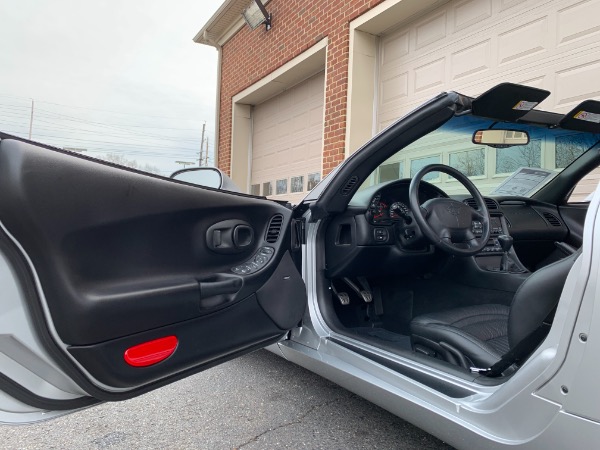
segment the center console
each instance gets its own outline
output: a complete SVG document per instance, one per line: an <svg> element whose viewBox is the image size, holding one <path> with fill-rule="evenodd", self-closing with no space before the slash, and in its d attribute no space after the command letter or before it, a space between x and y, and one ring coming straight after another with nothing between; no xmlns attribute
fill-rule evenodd
<svg viewBox="0 0 600 450"><path fill-rule="evenodd" d="M521 273L528 272L519 260L513 247L509 232L508 225L504 216L500 213L492 213L490 216L490 237L486 245L479 254L474 257L475 261L480 268L484 270L496 272ZM477 237L481 237L482 233L482 227L480 222L474 222L472 230Z"/></svg>

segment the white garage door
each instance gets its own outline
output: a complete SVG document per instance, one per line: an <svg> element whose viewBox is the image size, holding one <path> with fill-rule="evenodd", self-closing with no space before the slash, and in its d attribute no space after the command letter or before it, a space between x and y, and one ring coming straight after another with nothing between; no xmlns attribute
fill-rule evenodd
<svg viewBox="0 0 600 450"><path fill-rule="evenodd" d="M258 195L263 195L278 199L284 199L296 204L321 178L323 135L324 74L323 71L289 90L255 107L252 114L253 128L251 174L251 193Z"/></svg>
<svg viewBox="0 0 600 450"><path fill-rule="evenodd" d="M509 81L547 89L553 93L542 105L543 109L566 113L583 99L600 97L600 0L560 0L547 1L533 0L471 0L467 1L452 1L422 18L382 38L380 48L380 68L378 122L381 129L425 100L444 90L453 90L474 96L503 81Z"/></svg>
<svg viewBox="0 0 600 450"><path fill-rule="evenodd" d="M380 41L377 113L377 129L382 129L426 100L445 90L454 90L474 97L501 82L507 81L547 89L553 94L541 104L540 109L566 113L586 98L600 98L600 0L464 0L450 2L418 19L382 37ZM412 161L407 153L405 161L398 161L386 170L399 171L405 176L410 176ZM448 155L439 155L436 160L448 164ZM485 177L499 176L492 170L486 169ZM548 168L553 169L552 162Z"/></svg>

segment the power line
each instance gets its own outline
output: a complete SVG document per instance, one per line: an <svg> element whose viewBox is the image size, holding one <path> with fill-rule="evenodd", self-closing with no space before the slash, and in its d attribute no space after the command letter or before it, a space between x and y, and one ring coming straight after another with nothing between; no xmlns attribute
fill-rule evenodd
<svg viewBox="0 0 600 450"><path fill-rule="evenodd" d="M36 99L36 102L41 103L54 105L67 108L80 109L118 114L129 115L140 117L158 118L162 119L173 120L184 120L188 121L197 120L184 117L166 116L147 115L143 114L133 113L118 111L101 109L85 107L80 106L68 105ZM31 100L31 97L26 97L2 94L0 92L0 96L5 97L11 98ZM175 105L196 106L195 104L191 103L172 103Z"/></svg>
<svg viewBox="0 0 600 450"><path fill-rule="evenodd" d="M162 129L196 131L200 131L193 129L182 129L163 127L156 127L149 125L132 125L118 126L103 122L93 121L66 115L42 109L40 109L38 115L51 120L57 120L57 119L75 122L96 127L110 128L127 133L132 134L146 138L153 138L163 140L179 142L184 141L197 144L199 141L193 138L184 137L168 136L152 134L127 129L127 127L132 128L143 128ZM26 110L24 111L10 111L10 106L8 111L0 111L0 116L16 117L29 118L27 111L28 107L18 107ZM58 126L66 126L64 125L46 121L44 122ZM7 105L0 105L0 109ZM97 132L94 130L86 130L88 131ZM38 118L38 121L44 121ZM70 129L76 129L72 127Z"/></svg>
<svg viewBox="0 0 600 450"><path fill-rule="evenodd" d="M145 133L142 133L127 129L123 127L112 125L107 124L100 122L82 119L41 109L39 110L42 111L42 116L48 117L49 113L51 120L55 116L61 118L65 120L72 121L79 123L90 124L104 128L109 128L116 129L130 133L136 135L148 137L152 137L164 139L169 140L173 140L171 139L156 135L149 135Z"/></svg>
<svg viewBox="0 0 600 450"><path fill-rule="evenodd" d="M72 131L79 133L92 133L97 134L100 132L97 130L93 130L82 128L77 128L57 123L42 119L37 119L37 122L42 122L42 123L50 125L56 129ZM193 144L197 144L199 141L198 139L186 137L178 137L172 136L167 140L172 140L176 142L185 142ZM119 137L119 138L124 137L130 139L156 139L153 137L132 137L125 134L111 134L101 131L102 136ZM38 125L37 129L44 128L39 126ZM45 126L50 129L47 125Z"/></svg>
<svg viewBox="0 0 600 450"><path fill-rule="evenodd" d="M147 149L151 150L156 149L155 151L166 151L181 150L193 152L194 154L199 153L197 149L177 147L176 146L172 147L156 146L149 144L128 143L115 141L107 141L85 140L81 141L86 141L117 146L131 146L135 148L131 150L140 149ZM41 137L53 138L55 141L59 140L67 143L70 140L75 140L75 138L64 137L62 136L39 134L35 134L34 138ZM6 129L5 132L24 136L24 131L18 131L15 129ZM23 125L17 125L13 127L23 130L27 130L27 126ZM210 145L210 149L214 148L214 146ZM49 129L50 132L55 130ZM44 127L38 127L39 129Z"/></svg>
<svg viewBox="0 0 600 450"><path fill-rule="evenodd" d="M52 133L65 133L65 131L73 131L76 135L99 135L98 131L92 130L87 130L75 129L70 127L66 127L39 119L38 118L36 129L38 133L34 133L34 137L50 137L64 140L75 139L75 137L66 136L63 134L39 134L40 130ZM129 145L139 147L148 145L153 146L152 142L148 142L148 138L132 138L128 136L120 134L108 134L102 131L101 136L105 138L114 138L118 140L114 141L104 141L117 145ZM155 147L162 148L169 148L178 146L178 144L195 144L199 141L182 138L179 140L174 139L174 144L169 144L166 146L163 144ZM2 121L2 125L7 125L14 129L28 130L28 126L24 122ZM128 139L141 140L143 141L131 143L117 141L123 138ZM44 124L40 126L38 122L43 122ZM6 128L2 131L10 132ZM44 125L47 123L51 125Z"/></svg>
<svg viewBox="0 0 600 450"><path fill-rule="evenodd" d="M67 142L71 141L86 142L112 145L133 147L140 148L152 148L166 150L173 150L173 148L169 148L164 146L157 146L149 144L142 144L128 143L116 142L97 140L86 139L72 138L66 138L59 136L53 135L39 134L35 134L36 139L40 137L49 138L53 139ZM192 148L184 147L180 146L174 149L179 150L184 150L193 152L197 152L197 150ZM7 130L6 133L10 133L13 131Z"/></svg>

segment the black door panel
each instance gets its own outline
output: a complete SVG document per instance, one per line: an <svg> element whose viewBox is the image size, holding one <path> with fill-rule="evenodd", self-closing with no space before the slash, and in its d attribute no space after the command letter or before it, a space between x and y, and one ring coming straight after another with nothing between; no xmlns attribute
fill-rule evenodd
<svg viewBox="0 0 600 450"><path fill-rule="evenodd" d="M71 346L68 350L97 380L110 386L125 388L134 387L158 380L166 375L179 372L201 364L206 364L212 361L240 351L249 346L247 341L271 343L281 336L284 331L275 326L266 313L258 306L256 296L253 295L231 307L237 309L236 315L225 309L210 315L126 337L88 346ZM176 351L167 360L148 367L132 367L125 362L123 355L128 348L141 343L171 335L176 335L179 341Z"/></svg>
<svg viewBox="0 0 600 450"><path fill-rule="evenodd" d="M69 345L69 351L94 378L110 386L131 387L155 381L171 375L277 339L300 320L306 304L304 284L289 256L291 211L277 203L248 196L210 190L101 163L90 159L13 140L1 140L0 145L0 221L30 258L40 281L52 323L62 343ZM179 335L179 347L167 360L143 369L130 367L124 362L123 353L127 348L151 339L163 337L165 333ZM217 241L206 239L220 222L232 227L222 227L221 242L232 246L233 251L220 251ZM279 235L266 241L269 224L274 216L281 216L284 222Z"/></svg>

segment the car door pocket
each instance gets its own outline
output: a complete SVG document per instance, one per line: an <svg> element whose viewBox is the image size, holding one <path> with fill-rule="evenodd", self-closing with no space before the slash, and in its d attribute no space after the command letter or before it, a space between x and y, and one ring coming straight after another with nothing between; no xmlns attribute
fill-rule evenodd
<svg viewBox="0 0 600 450"><path fill-rule="evenodd" d="M218 274L214 276L198 282L200 289L200 309L203 310L213 308L222 304L232 301L243 286L243 281L241 277L221 274Z"/></svg>
<svg viewBox="0 0 600 450"><path fill-rule="evenodd" d="M231 254L240 253L251 247L254 241L254 230L248 223L240 220L227 220L215 224L210 227L207 232L206 237L207 246L214 252L225 254Z"/></svg>

